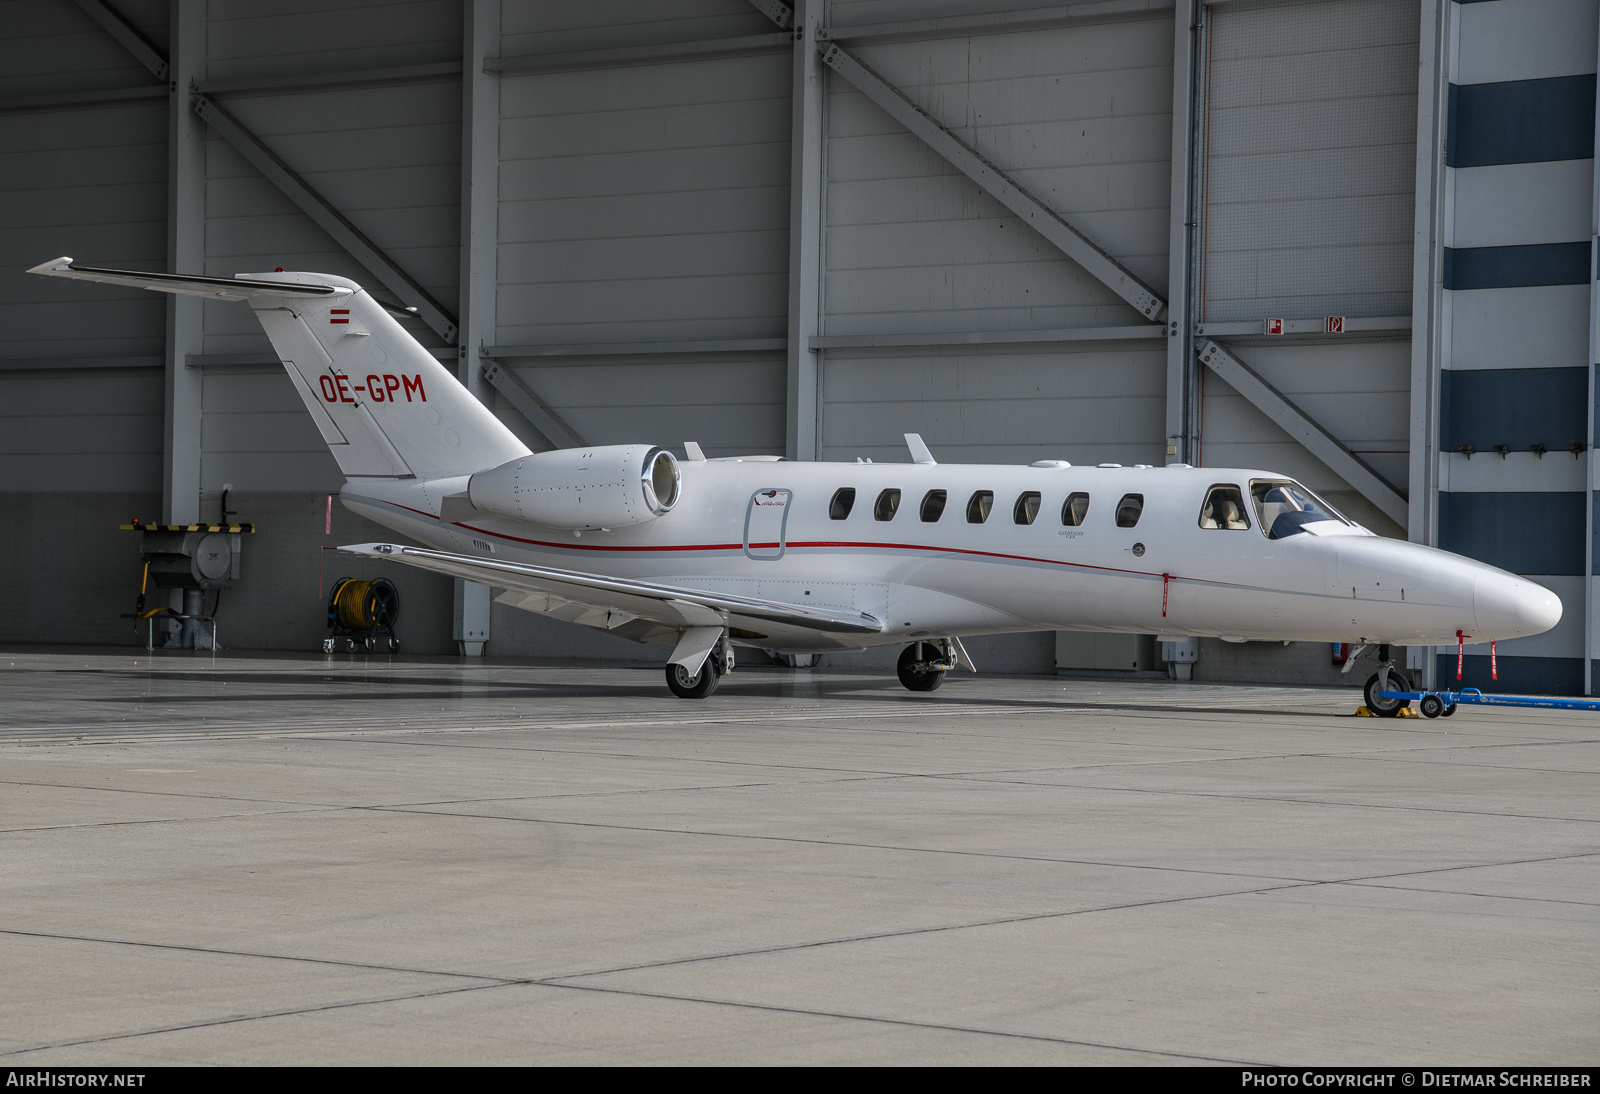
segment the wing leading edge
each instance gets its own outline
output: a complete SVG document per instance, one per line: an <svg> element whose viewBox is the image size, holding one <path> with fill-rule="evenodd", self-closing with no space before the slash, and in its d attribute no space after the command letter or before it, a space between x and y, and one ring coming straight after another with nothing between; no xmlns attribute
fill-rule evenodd
<svg viewBox="0 0 1600 1094"><path fill-rule="evenodd" d="M772 626L839 635L879 634L884 623L866 613L795 604L488 559L402 545L371 543L338 547L341 552L395 562L508 590L499 600L526 610L559 615L574 622L612 631L637 621L649 625L644 632L623 635L643 641L662 640L662 631L676 634L688 628Z"/></svg>

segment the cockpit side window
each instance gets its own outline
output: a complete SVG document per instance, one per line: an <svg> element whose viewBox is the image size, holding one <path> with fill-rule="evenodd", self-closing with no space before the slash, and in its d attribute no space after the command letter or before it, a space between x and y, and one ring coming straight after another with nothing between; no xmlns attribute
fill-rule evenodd
<svg viewBox="0 0 1600 1094"><path fill-rule="evenodd" d="M1220 530L1247 530L1250 526L1244 505L1241 488L1233 484L1217 484L1209 488L1200 512L1199 527L1203 529Z"/></svg>
<svg viewBox="0 0 1600 1094"><path fill-rule="evenodd" d="M922 501L920 511L920 519L924 522L938 522L947 504L947 491L936 489L927 492Z"/></svg>
<svg viewBox="0 0 1600 1094"><path fill-rule="evenodd" d="M882 491L878 497L874 509L874 518L878 521L890 521L895 517L901 498L901 490L890 488Z"/></svg>
<svg viewBox="0 0 1600 1094"><path fill-rule="evenodd" d="M854 488L845 487L837 490L830 501L829 512L830 519L837 520L844 520L849 516L854 504L856 493Z"/></svg>
<svg viewBox="0 0 1600 1094"><path fill-rule="evenodd" d="M1082 525L1086 517L1089 505L1090 498L1088 493L1080 492L1070 494L1063 505L1061 517L1063 526L1072 527L1077 527Z"/></svg>
<svg viewBox="0 0 1600 1094"><path fill-rule="evenodd" d="M1125 494L1118 503L1116 511L1116 525L1120 528L1131 528L1136 526L1142 514L1144 499L1142 494Z"/></svg>
<svg viewBox="0 0 1600 1094"><path fill-rule="evenodd" d="M1013 514L1014 523L1020 525L1032 525L1039 511L1041 502L1041 494L1036 491L1029 491L1020 495L1014 505Z"/></svg>
<svg viewBox="0 0 1600 1094"><path fill-rule="evenodd" d="M992 509L994 496L992 491L977 491L970 497L967 509L967 523L980 524L985 523Z"/></svg>
<svg viewBox="0 0 1600 1094"><path fill-rule="evenodd" d="M1251 484L1252 497L1260 526L1268 539L1282 539L1302 532L1307 525L1326 522L1334 522L1345 525L1351 523L1333 508L1299 484L1289 480L1254 480Z"/></svg>

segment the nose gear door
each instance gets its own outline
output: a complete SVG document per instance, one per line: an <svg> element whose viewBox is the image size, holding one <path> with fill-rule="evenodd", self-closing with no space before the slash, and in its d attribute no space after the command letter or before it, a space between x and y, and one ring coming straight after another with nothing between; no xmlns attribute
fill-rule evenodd
<svg viewBox="0 0 1600 1094"><path fill-rule="evenodd" d="M778 560L784 555L786 543L786 524L792 492L785 489L764 489L756 492L751 498L747 508L744 530L744 550L747 557L756 560Z"/></svg>

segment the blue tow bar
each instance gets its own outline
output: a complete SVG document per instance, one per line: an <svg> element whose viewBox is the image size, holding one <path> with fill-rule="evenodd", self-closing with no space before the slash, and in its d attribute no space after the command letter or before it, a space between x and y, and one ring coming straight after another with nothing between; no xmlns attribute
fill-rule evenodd
<svg viewBox="0 0 1600 1094"><path fill-rule="evenodd" d="M1595 711L1600 711L1600 700L1506 695L1485 695L1477 688L1469 688L1459 692L1444 691L1432 692L1383 691L1378 694L1385 699L1405 699L1420 703L1431 695L1437 698L1446 709L1462 704L1547 708Z"/></svg>

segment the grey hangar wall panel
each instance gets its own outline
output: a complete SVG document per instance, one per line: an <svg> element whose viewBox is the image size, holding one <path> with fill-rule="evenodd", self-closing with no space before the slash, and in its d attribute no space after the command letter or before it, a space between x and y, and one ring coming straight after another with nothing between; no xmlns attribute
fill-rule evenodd
<svg viewBox="0 0 1600 1094"><path fill-rule="evenodd" d="M1585 284L1457 291L1444 294L1443 312L1446 335L1442 356L1446 370L1561 367L1582 364L1588 353L1587 332L1589 305L1589 287Z"/></svg>
<svg viewBox="0 0 1600 1094"><path fill-rule="evenodd" d="M1150 19L1011 34L983 35L862 47L861 59L1126 264L1155 285L1165 284L1170 183L1171 20ZM1111 325L1139 320L1123 302L881 112L843 80L829 77L826 105L823 322L825 334Z"/></svg>
<svg viewBox="0 0 1600 1094"><path fill-rule="evenodd" d="M849 461L859 456L886 463L908 460L901 433L920 432L942 462L1026 463L1044 457L1080 462L1161 463L1166 352L1159 342L1140 349L1086 343L1066 351L1035 346L827 351L822 368L822 458Z"/></svg>
<svg viewBox="0 0 1600 1094"><path fill-rule="evenodd" d="M1593 73L1596 67L1597 7L1593 0L1465 0L1455 10L1456 65L1451 77L1458 83L1483 83Z"/></svg>
<svg viewBox="0 0 1600 1094"><path fill-rule="evenodd" d="M207 44L208 80L230 80L312 74L461 60L461 0L408 0L404 4L352 2L333 0L207 0Z"/></svg>
<svg viewBox="0 0 1600 1094"><path fill-rule="evenodd" d="M624 46L713 39L774 32L777 28L769 19L741 0L675 0L668 6L656 0L541 0L535 3L513 2L503 4L501 26L503 55L511 56L541 53L563 53Z"/></svg>
<svg viewBox="0 0 1600 1094"><path fill-rule="evenodd" d="M783 332L787 309L790 61L781 54L502 78L498 324L502 343L537 344L777 336Z"/></svg>
<svg viewBox="0 0 1600 1094"><path fill-rule="evenodd" d="M0 466L9 489L42 492L159 492L163 458L164 382L161 368L138 369L0 372Z"/></svg>
<svg viewBox="0 0 1600 1094"><path fill-rule="evenodd" d="M1212 321L1326 315L1398 315L1410 312L1419 15L1417 3L1388 0L1323 0L1317 3L1212 8L1207 114L1202 319Z"/></svg>
<svg viewBox="0 0 1600 1094"><path fill-rule="evenodd" d="M635 357L607 356L531 360L514 358L506 361L587 439L596 444L654 443L681 453L683 441L697 441L709 457L781 453L783 445L785 364L781 353L730 354ZM503 414L515 432L519 415Z"/></svg>
<svg viewBox="0 0 1600 1094"><path fill-rule="evenodd" d="M164 352L165 308L160 298L135 290L56 282L24 275L23 270L65 254L82 261L156 269L164 268L166 249L166 127L163 98L39 113L0 114L0 278L7 288L0 308L0 357L19 358L159 355Z"/></svg>
<svg viewBox="0 0 1600 1094"><path fill-rule="evenodd" d="M1447 171L1447 183L1452 192L1446 200L1454 214L1445 241L1447 246L1458 248L1583 241L1589 238L1592 213L1593 159L1581 159L1495 165Z"/></svg>

